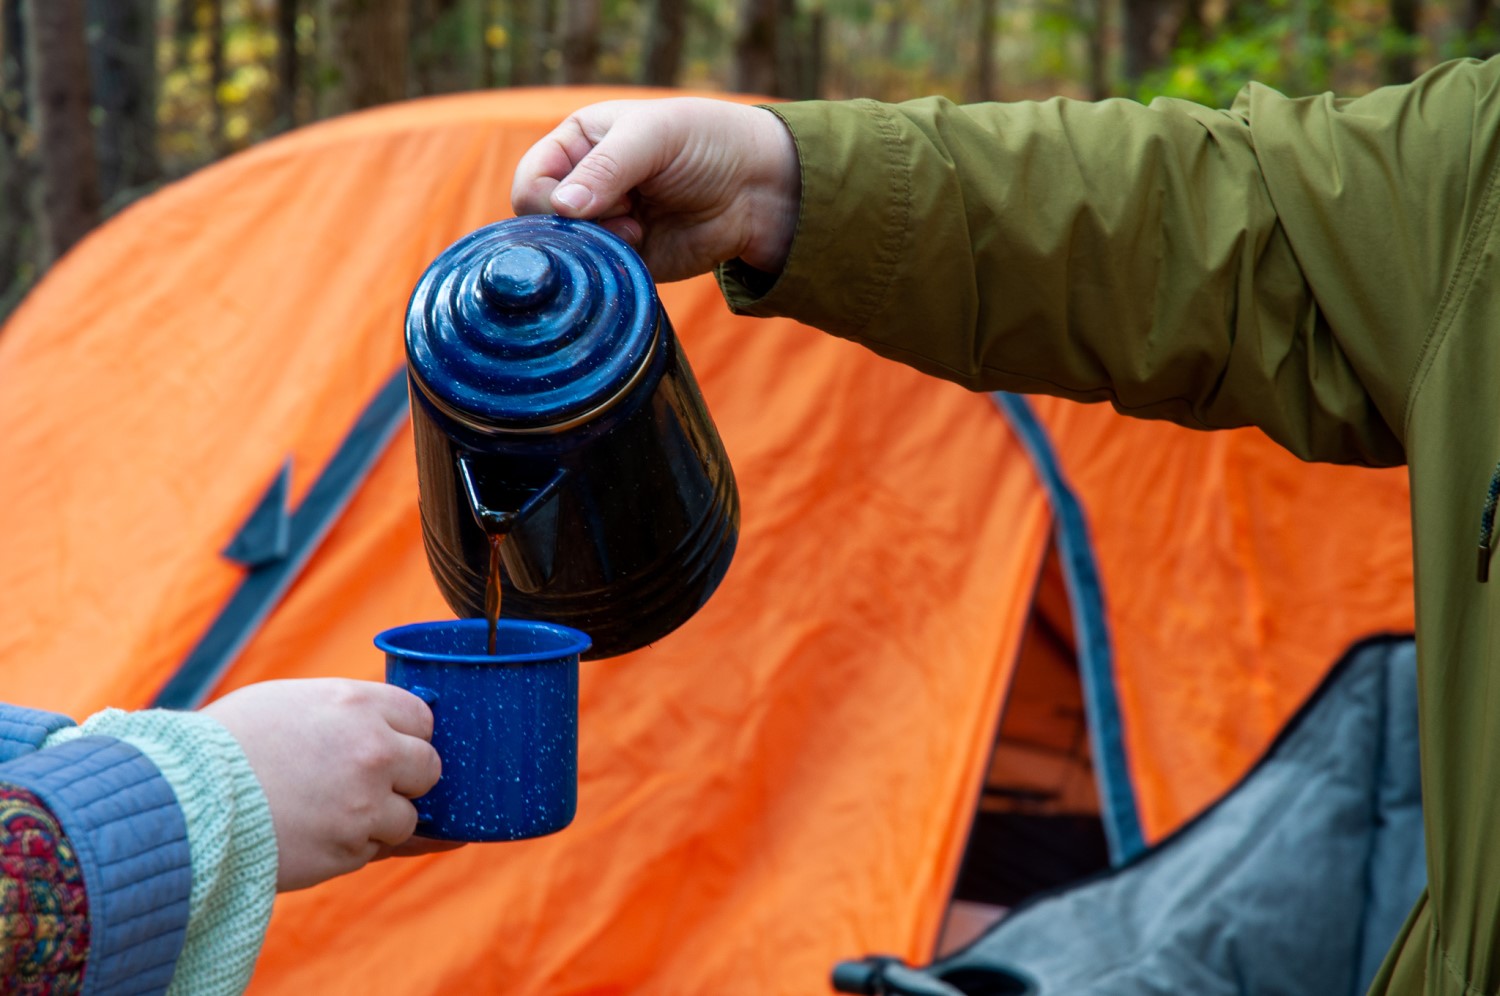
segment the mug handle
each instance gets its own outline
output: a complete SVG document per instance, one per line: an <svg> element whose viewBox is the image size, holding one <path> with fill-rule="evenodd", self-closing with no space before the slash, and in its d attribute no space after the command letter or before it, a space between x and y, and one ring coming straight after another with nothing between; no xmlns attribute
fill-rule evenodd
<svg viewBox="0 0 1500 996"><path fill-rule="evenodd" d="M435 707L439 699L438 692L425 686L413 685L407 689L412 694L419 698L430 707ZM425 795L413 800L418 816L417 836L422 834L423 824L431 823L432 815L428 806L424 804L427 797Z"/></svg>

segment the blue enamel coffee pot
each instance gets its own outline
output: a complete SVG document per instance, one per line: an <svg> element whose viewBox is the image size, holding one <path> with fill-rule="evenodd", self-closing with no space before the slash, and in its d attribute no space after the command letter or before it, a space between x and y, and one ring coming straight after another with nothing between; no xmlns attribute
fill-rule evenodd
<svg viewBox="0 0 1500 996"><path fill-rule="evenodd" d="M739 500L730 463L644 263L629 246L596 224L533 215L489 225L457 241L433 262L415 287L406 316L406 343L424 541L431 573L449 605L459 617L483 616L492 532L506 534L500 549L504 616L561 623L590 634L589 659L614 656L645 646L673 631L707 601L729 567L739 530Z"/></svg>

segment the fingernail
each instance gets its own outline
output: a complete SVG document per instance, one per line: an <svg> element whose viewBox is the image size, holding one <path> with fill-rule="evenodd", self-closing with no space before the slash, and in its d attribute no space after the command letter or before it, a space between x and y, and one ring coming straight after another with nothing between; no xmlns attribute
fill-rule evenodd
<svg viewBox="0 0 1500 996"><path fill-rule="evenodd" d="M588 207L593 198L589 190L582 185L574 183L563 186L556 191L553 196L553 201L575 212L582 212Z"/></svg>

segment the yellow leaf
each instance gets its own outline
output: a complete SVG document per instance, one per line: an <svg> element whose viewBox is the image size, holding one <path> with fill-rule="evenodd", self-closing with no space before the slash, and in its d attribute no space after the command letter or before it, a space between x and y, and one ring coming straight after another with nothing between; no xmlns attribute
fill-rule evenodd
<svg viewBox="0 0 1500 996"><path fill-rule="evenodd" d="M249 88L237 79L232 78L223 82L218 89L218 97L220 102L225 105L231 106L244 103L249 95Z"/></svg>
<svg viewBox="0 0 1500 996"><path fill-rule="evenodd" d="M1198 74L1195 67L1184 65L1179 67L1172 73L1172 86L1178 90L1188 90L1194 87L1199 81Z"/></svg>

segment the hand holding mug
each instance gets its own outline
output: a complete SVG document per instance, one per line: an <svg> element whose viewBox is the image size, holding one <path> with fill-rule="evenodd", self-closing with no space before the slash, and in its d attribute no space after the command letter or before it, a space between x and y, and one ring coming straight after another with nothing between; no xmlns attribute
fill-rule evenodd
<svg viewBox="0 0 1500 996"><path fill-rule="evenodd" d="M433 718L427 704L404 690L381 683L331 678L263 682L242 688L204 707L202 711L226 727L243 749L267 797L274 822L279 858L278 891L301 889L359 868L373 860L393 854L413 854L455 846L411 838L418 818L411 799L426 793L440 777L441 763L430 742Z"/></svg>

